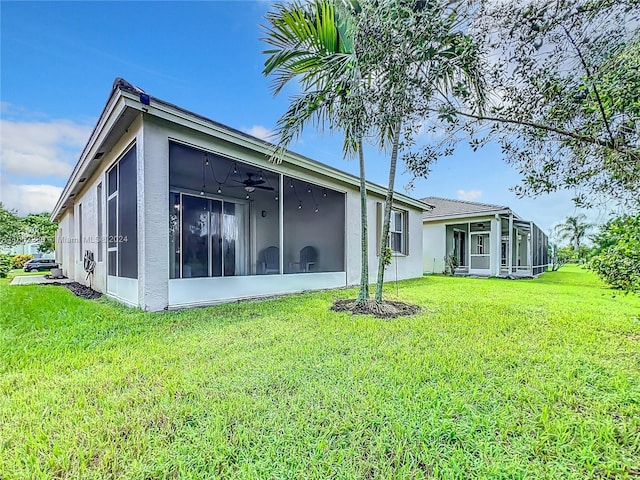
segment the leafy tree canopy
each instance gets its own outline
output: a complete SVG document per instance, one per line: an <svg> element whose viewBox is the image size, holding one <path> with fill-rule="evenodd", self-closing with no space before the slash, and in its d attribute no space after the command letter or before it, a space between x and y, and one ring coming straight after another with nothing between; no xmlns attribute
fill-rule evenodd
<svg viewBox="0 0 640 480"><path fill-rule="evenodd" d="M501 142L507 161L519 169L524 179L516 191L522 194L537 194L562 189L572 189L578 192L574 200L581 205L592 205L598 197L615 198L625 204L639 204L637 193L640 182L640 77L637 72L640 62L640 37L637 30L640 3L636 0L589 0L567 1L530 0L523 2L511 2L486 10L486 19L496 23L495 39L488 44L500 53L490 76L492 90L502 96L493 109L493 114L518 122L494 124L492 132Z"/></svg>
<svg viewBox="0 0 640 480"><path fill-rule="evenodd" d="M55 250L55 236L58 226L56 223L50 221L48 213L32 214L25 217L19 217L15 211L7 210L0 202L0 245L4 247L12 247L24 243L40 243L39 250L44 253Z"/></svg>
<svg viewBox="0 0 640 480"><path fill-rule="evenodd" d="M600 232L593 238L600 253L593 257L588 265L590 269L596 272L606 282L613 287L627 291L633 291L640 292L640 215L631 216L627 215L612 220L600 228Z"/></svg>
<svg viewBox="0 0 640 480"><path fill-rule="evenodd" d="M580 206L589 206L612 198L633 209L640 208L640 116L640 35L637 28L640 15L640 0L552 0L526 0L522 2L478 2L467 27L485 53L487 95L491 101L486 113L479 115L452 101L444 102L439 108L440 119L446 122L445 135L431 147L431 161L453 152L452 147L462 139L469 139L474 150L492 139L501 143L505 160L519 170L523 181L513 189L520 195L536 195L563 189L576 191L574 201ZM417 177L428 174L428 163L421 161L408 164Z"/></svg>
<svg viewBox="0 0 640 480"><path fill-rule="evenodd" d="M53 251L55 248L55 236L58 226L56 223L50 221L50 213L42 213L38 214L30 214L22 220L23 226L23 242L40 242L39 251L44 253Z"/></svg>
<svg viewBox="0 0 640 480"><path fill-rule="evenodd" d="M16 212L11 210L7 210L0 201L0 246L9 247L20 244L22 239L22 223Z"/></svg>

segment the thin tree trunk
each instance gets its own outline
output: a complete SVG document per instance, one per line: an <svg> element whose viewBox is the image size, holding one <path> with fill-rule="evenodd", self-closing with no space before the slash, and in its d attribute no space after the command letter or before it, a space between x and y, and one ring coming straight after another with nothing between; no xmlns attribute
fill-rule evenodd
<svg viewBox="0 0 640 480"><path fill-rule="evenodd" d="M356 301L356 305L361 306L368 300L370 296L369 292L368 247L368 216L367 201L365 168L362 138L358 140L358 146L359 159L360 189L361 213L361 257L362 261L361 268L361 275L360 290Z"/></svg>
<svg viewBox="0 0 640 480"><path fill-rule="evenodd" d="M380 250L378 253L379 257L375 298L376 301L382 301L382 293L384 278L384 272L385 268L384 261L385 256L384 254L387 247L387 240L390 228L390 217L393 198L396 171L398 150L401 126L399 121L394 128L393 139L393 143L391 155L388 186L387 194L385 199L383 227L380 240Z"/></svg>

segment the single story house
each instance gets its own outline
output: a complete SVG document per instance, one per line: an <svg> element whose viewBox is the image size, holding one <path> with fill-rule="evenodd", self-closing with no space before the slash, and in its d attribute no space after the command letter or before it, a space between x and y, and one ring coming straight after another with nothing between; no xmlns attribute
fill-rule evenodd
<svg viewBox="0 0 640 480"><path fill-rule="evenodd" d="M246 298L354 285L359 284L361 256L359 178L292 152L285 152L281 163L269 162L274 145L151 96L122 79L116 79L103 111L50 217L58 223L56 258L66 276L132 306L151 311L208 304ZM391 244L395 251L393 277L403 279L422 276L422 212L429 207L420 201L397 193L393 208ZM376 240L385 188L368 183L370 282L375 281L377 269Z"/></svg>
<svg viewBox="0 0 640 480"><path fill-rule="evenodd" d="M535 223L522 219L508 207L482 203L433 197L428 197L421 200L434 208L423 213L423 269L425 273L441 273L445 271L445 258L453 256L457 265L455 274L487 276L537 276L546 270L548 263L548 237Z"/></svg>

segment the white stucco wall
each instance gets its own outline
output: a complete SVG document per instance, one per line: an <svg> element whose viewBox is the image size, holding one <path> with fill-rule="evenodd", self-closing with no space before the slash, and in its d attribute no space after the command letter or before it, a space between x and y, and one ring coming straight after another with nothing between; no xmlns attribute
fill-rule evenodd
<svg viewBox="0 0 640 480"><path fill-rule="evenodd" d="M107 293L107 263L106 242L98 243L98 221L103 222L102 237L107 236L107 226L106 222L107 208L107 191L106 172L121 156L127 148L137 137L141 130L142 122L138 117L112 149L103 156L100 168L86 180L76 195L59 222L59 244L55 247L60 249L63 273L67 277L85 285L91 284L92 288L103 293ZM84 253L87 249L92 251L96 262L94 273L89 282L84 271ZM102 219L97 218L98 209L97 186L102 183ZM79 205L82 205L82 248L79 241L80 224ZM98 258L98 248L102 248L102 260Z"/></svg>
<svg viewBox="0 0 640 480"><path fill-rule="evenodd" d="M138 256L138 300L141 307L146 310L160 310L166 307L168 302L169 256L169 133L163 123L155 120L154 117L144 116L144 127L138 134Z"/></svg>
<svg viewBox="0 0 640 480"><path fill-rule="evenodd" d="M443 273L445 269L445 265L446 245L447 241L446 234L446 224L442 222L424 223L423 230L423 269L424 273Z"/></svg>
<svg viewBox="0 0 640 480"><path fill-rule="evenodd" d="M74 277L74 270L71 268L74 264L73 253L75 246L72 242L74 239L73 226L74 228L73 215L73 210L69 209L61 219L59 223L56 248L56 256L64 275L70 278Z"/></svg>
<svg viewBox="0 0 640 480"><path fill-rule="evenodd" d="M396 269L398 279L416 278L422 276L422 268L421 264L423 239L422 232L422 212L396 203L394 207L408 212L408 255L399 254L394 256L392 263L385 272L385 281L392 281L396 279ZM360 283L361 260L361 229L360 196L359 190L352 188L347 192L347 218L346 225L347 253L346 257L347 269L347 281L349 285L356 285ZM369 283L375 283L377 279L378 264L377 235L379 228L377 224L377 204L384 201L383 196L369 194L367 201L368 248L369 266Z"/></svg>

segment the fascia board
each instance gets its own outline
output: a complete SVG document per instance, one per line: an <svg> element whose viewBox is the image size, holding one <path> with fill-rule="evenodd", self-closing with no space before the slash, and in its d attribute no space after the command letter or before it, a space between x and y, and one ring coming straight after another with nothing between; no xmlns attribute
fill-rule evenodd
<svg viewBox="0 0 640 480"><path fill-rule="evenodd" d="M482 212L471 213L451 215L445 215L437 217L430 217L426 219L423 219L423 223L427 223L432 222L466 218L470 218L485 217L497 215L507 214L513 214L515 218L519 218L512 210L508 209L504 210L497 210Z"/></svg>

